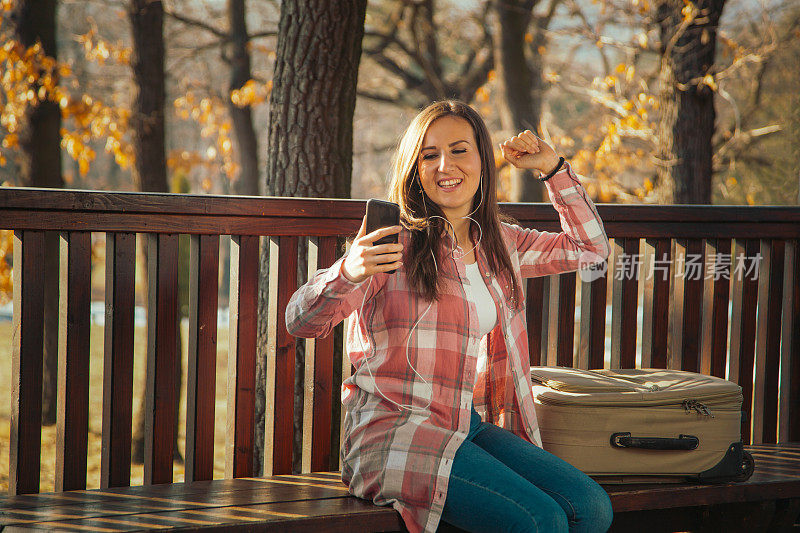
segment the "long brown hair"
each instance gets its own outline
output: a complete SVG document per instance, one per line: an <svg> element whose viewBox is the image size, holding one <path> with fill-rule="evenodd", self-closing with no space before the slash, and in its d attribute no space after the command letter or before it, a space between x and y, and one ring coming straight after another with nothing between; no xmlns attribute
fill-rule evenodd
<svg viewBox="0 0 800 533"><path fill-rule="evenodd" d="M405 254L404 263L408 280L411 287L429 300L437 299L439 294L439 277L432 253L436 254L437 264L443 264L442 243L445 233L445 216L442 210L424 194L418 174L418 158L426 132L433 121L446 116L459 117L469 122L473 130L481 162L482 179L473 201L473 218L480 224L482 232L480 245L485 249L490 269L497 275L505 274L511 284L515 295L521 295L506 247L502 238L501 221L514 222L511 218L500 213L496 193L497 173L491 141L487 127L478 113L465 103L455 100L445 100L432 103L420 112L412 121L402 137L393 161L393 171L388 198L400 206L401 222L411 233L410 250ZM522 297L517 296L511 305L520 306ZM475 229L471 222L471 230Z"/></svg>

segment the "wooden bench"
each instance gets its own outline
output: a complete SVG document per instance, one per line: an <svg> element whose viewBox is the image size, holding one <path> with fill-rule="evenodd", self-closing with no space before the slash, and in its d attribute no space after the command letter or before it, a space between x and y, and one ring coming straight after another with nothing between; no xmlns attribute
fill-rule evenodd
<svg viewBox="0 0 800 533"><path fill-rule="evenodd" d="M341 381L334 360L336 335L305 343L306 357L302 465L303 474L292 475L294 354L297 341L283 328L283 309L298 283L298 253L308 238L308 272L331 264L341 252L340 236L355 233L364 210L364 201L226 197L0 188L0 229L15 230L13 377L9 497L0 500L0 524L10 529L55 526L78 530L127 530L157 527L299 531L391 531L404 529L395 511L349 496L338 477L338 425L335 401ZM796 521L800 495L800 419L800 208L600 205L599 210L613 243L607 276L586 284L574 273L527 281L530 364L590 368L669 367L728 377L744 388L743 438L756 458L756 473L747 483L706 486L689 485L607 486L615 509L614 530L649 530L702 529L725 523L730 530L787 529ZM40 494L43 300L43 243L46 230L61 233L58 442L55 493ZM106 299L101 476L101 489L86 489L89 293L92 231L106 234ZM130 487L130 472L135 250L137 233L147 238L149 283L144 486ZM220 236L231 235L229 368L226 479L212 480L215 378ZM178 235L190 234L191 249L186 424L186 483L172 483L177 330ZM259 239L268 238L270 288L265 471L272 475L254 478L255 428L254 378L258 305ZM561 230L551 205L507 204L504 209L524 225L552 231ZM730 253L731 279L680 274L714 258L723 264ZM733 272L738 264L756 268L744 277ZM351 370L346 358L340 372L345 378ZM606 349L606 329L610 329L610 349ZM642 308L641 328L637 319L637 306ZM665 265L669 275L658 279Z"/></svg>

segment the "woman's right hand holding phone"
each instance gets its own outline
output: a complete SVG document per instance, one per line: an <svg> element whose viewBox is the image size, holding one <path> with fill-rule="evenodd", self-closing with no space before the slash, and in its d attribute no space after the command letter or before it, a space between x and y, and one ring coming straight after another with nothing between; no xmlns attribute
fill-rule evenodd
<svg viewBox="0 0 800 533"><path fill-rule="evenodd" d="M366 215L343 264L342 273L347 279L355 283L360 283L376 273L392 271L402 266L402 255L403 245L398 243L373 245L374 242L386 236L401 232L401 225L380 228L366 235Z"/></svg>

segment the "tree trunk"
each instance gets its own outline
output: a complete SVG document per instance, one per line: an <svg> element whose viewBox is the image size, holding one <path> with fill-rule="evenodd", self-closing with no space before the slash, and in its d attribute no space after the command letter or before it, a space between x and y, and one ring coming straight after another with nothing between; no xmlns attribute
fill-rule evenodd
<svg viewBox="0 0 800 533"><path fill-rule="evenodd" d="M659 5L657 14L661 40L661 54L659 103L661 112L657 135L660 164L657 170L658 194L662 202L699 204L711 202L712 160L713 153L712 138L715 128L714 90L700 80L714 72L717 27L726 0L701 0L694 4L700 13L694 21L688 24L684 23L682 12L686 4L679 0L664 0Z"/></svg>
<svg viewBox="0 0 800 533"><path fill-rule="evenodd" d="M499 107L502 125L507 134L514 135L529 128L541 136L539 125L541 113L543 84L541 76L541 62L537 55L536 65L538 69L532 69L526 57L525 50L526 46L525 37L531 21L534 0L495 0L494 5L496 14L494 37L495 62L501 89L504 96ZM522 202L541 202L546 200L546 189L531 171L512 168L512 183L511 200ZM542 32L537 32L537 39L543 41Z"/></svg>
<svg viewBox="0 0 800 533"><path fill-rule="evenodd" d="M252 109L250 105L239 107L228 98L227 102L233 124L240 171L234 188L238 194L249 195L259 195L258 150L258 145L252 118ZM230 91L240 89L252 77L250 53L248 49L249 38L246 25L245 8L245 0L228 0L228 11L232 49L231 58L231 68Z"/></svg>
<svg viewBox="0 0 800 533"><path fill-rule="evenodd" d="M345 0L334 2L326 0L282 2L273 90L271 94L265 195L349 198L351 185L353 116L356 97L356 87L367 0ZM268 258L265 248L261 255L261 269L259 297L259 346L262 351L258 357L256 379L256 448L254 472L263 472L264 416L266 401L265 380L266 370L267 322ZM303 392L304 345L298 342L295 370L295 411L294 415L295 439L293 470L300 471ZM306 268L305 247L301 247L298 275L303 280Z"/></svg>
<svg viewBox="0 0 800 533"><path fill-rule="evenodd" d="M63 188L63 183L60 142L61 113L57 102L45 100L29 107L26 111L20 133L21 156L20 169L22 181L26 186L56 188ZM58 342L59 235L55 232L48 232L45 238L45 271L44 302L42 423L47 426L56 423ZM44 54L57 58L56 29L56 0L17 0L12 18L14 22L16 39L27 48L41 41ZM33 90L38 90L38 84L34 85Z"/></svg>
<svg viewBox="0 0 800 533"><path fill-rule="evenodd" d="M133 38L133 51L131 62L134 80L134 89L131 124L135 161L133 169L134 180L138 189L144 192L169 192L166 169L164 108L165 92L163 21L163 6L161 0L130 0L129 15ZM141 397L139 413L136 420L132 445L132 457L135 462L143 463L145 450L144 431L146 409L144 393ZM182 377L180 360L181 346L181 335L177 334L177 355L175 363L178 369L177 389L175 409L176 429L174 433L176 458L180 459L177 447L177 415ZM143 242L143 256L147 262L147 243ZM145 277L149 269L145 268Z"/></svg>
<svg viewBox="0 0 800 533"><path fill-rule="evenodd" d="M133 176L138 189L144 192L168 192L166 168L164 112L165 92L163 22L163 6L161 0L131 0L129 15L132 29L134 46L131 62L134 78L134 90L132 114L130 119L133 135L133 144L135 155L135 164L133 168Z"/></svg>

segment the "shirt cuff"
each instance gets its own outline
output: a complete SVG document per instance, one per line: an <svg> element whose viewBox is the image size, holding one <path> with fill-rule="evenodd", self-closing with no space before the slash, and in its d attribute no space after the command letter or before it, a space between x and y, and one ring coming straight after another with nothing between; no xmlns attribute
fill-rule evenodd
<svg viewBox="0 0 800 533"><path fill-rule="evenodd" d="M569 163L565 161L561 169L549 179L544 182L550 193L560 196L569 196L570 194L577 193L576 184L581 185L580 181Z"/></svg>
<svg viewBox="0 0 800 533"><path fill-rule="evenodd" d="M346 255L344 255L331 266L323 277L321 281L325 286L325 294L330 296L346 294L359 287L368 280L366 279L358 283L350 281L343 273L343 265Z"/></svg>

